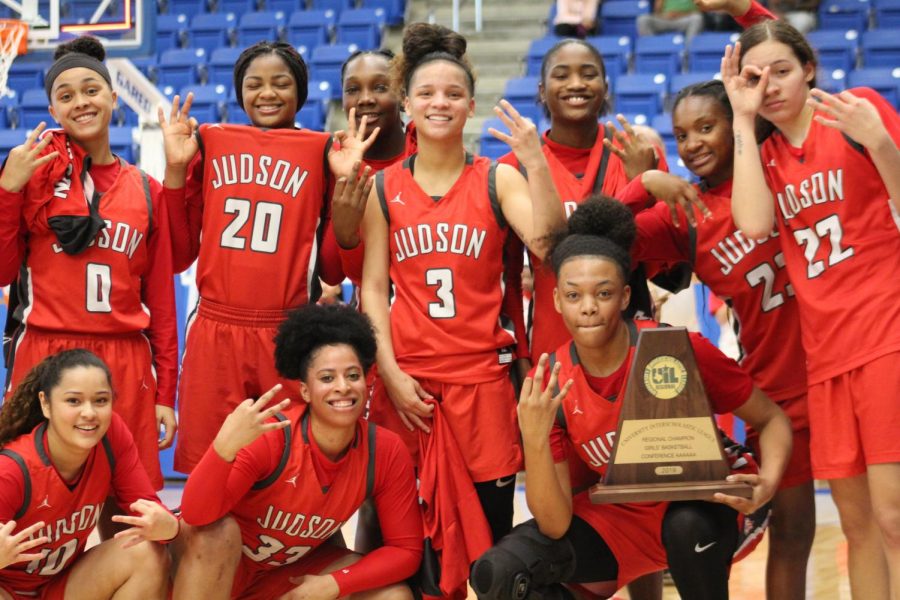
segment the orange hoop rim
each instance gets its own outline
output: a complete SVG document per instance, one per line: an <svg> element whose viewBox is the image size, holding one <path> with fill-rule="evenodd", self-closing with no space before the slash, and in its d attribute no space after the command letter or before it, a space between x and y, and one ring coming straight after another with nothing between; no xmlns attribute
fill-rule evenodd
<svg viewBox="0 0 900 600"><path fill-rule="evenodd" d="M18 19L0 19L0 47L12 35L21 33L16 50L16 55L22 55L27 53L27 42L28 24Z"/></svg>

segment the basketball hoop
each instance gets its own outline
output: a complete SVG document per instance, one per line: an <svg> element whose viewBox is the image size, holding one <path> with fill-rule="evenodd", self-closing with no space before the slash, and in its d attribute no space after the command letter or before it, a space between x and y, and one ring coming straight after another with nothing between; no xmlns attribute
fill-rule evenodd
<svg viewBox="0 0 900 600"><path fill-rule="evenodd" d="M27 39L28 25L23 21L16 19L0 19L0 96L12 96L7 87L7 80L9 71L16 56L27 53Z"/></svg>

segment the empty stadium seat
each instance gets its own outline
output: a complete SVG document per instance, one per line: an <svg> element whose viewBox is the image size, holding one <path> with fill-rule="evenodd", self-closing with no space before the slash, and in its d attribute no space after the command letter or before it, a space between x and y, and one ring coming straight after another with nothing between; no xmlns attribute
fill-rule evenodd
<svg viewBox="0 0 900 600"><path fill-rule="evenodd" d="M343 10L347 10L353 8L355 3L354 0L311 0L309 8L319 10L331 10L338 16Z"/></svg>
<svg viewBox="0 0 900 600"><path fill-rule="evenodd" d="M663 141L668 163L676 160L678 156L677 143L674 136L672 120L672 116L668 114L658 114L651 118L650 126L659 134Z"/></svg>
<svg viewBox="0 0 900 600"><path fill-rule="evenodd" d="M309 82L308 91L308 96L303 108L306 120L311 124L302 121L306 127L313 129L322 129L328 116L328 109L333 94L330 83L326 81L318 81L314 80Z"/></svg>
<svg viewBox="0 0 900 600"><path fill-rule="evenodd" d="M619 77L616 81L614 87L614 109L620 113L635 113L647 115L654 115L662 110L662 99L666 89L667 77L662 74L651 75L645 74L628 74Z"/></svg>
<svg viewBox="0 0 900 600"><path fill-rule="evenodd" d="M819 28L830 30L855 30L859 32L866 30L868 25L869 2L865 0L828 0L819 5Z"/></svg>
<svg viewBox="0 0 900 600"><path fill-rule="evenodd" d="M900 28L900 0L873 0L873 11L875 23L878 28Z"/></svg>
<svg viewBox="0 0 900 600"><path fill-rule="evenodd" d="M14 130L0 129L0 155L5 156L9 154L10 150L24 143L26 136L26 132L20 129L18 130Z"/></svg>
<svg viewBox="0 0 900 600"><path fill-rule="evenodd" d="M819 69L817 75L816 86L830 93L836 93L846 89L847 81L847 71L840 69Z"/></svg>
<svg viewBox="0 0 900 600"><path fill-rule="evenodd" d="M159 84L164 86L168 85L176 89L201 82L199 68L205 69L206 59L206 51L202 48L188 48L184 49L175 49L166 51L161 54L158 68L159 76Z"/></svg>
<svg viewBox="0 0 900 600"><path fill-rule="evenodd" d="M311 54L317 46L328 44L331 33L336 21L336 11L330 10L317 10L297 11L291 14L287 26L287 41L296 47L304 46Z"/></svg>
<svg viewBox="0 0 900 600"><path fill-rule="evenodd" d="M242 15L256 10L256 0L208 0L211 8L210 12L228 13L232 13L236 15Z"/></svg>
<svg viewBox="0 0 900 600"><path fill-rule="evenodd" d="M545 56L553 46L564 38L554 36L546 36L546 37L533 40L530 44L526 54L526 76L539 76L542 62Z"/></svg>
<svg viewBox="0 0 900 600"><path fill-rule="evenodd" d="M205 49L208 54L217 47L230 46L237 23L234 13L217 13L215 14L199 14L192 18L189 33L191 47Z"/></svg>
<svg viewBox="0 0 900 600"><path fill-rule="evenodd" d="M113 153L129 163L134 164L136 159L135 152L135 146L133 134L133 128L128 126L123 127L111 126L109 129L109 136L110 146Z"/></svg>
<svg viewBox="0 0 900 600"><path fill-rule="evenodd" d="M286 15L290 15L295 11L304 9L306 4L305 0L263 0L262 9L269 11L281 11Z"/></svg>
<svg viewBox="0 0 900 600"><path fill-rule="evenodd" d="M721 79L717 71L709 71L707 72L692 72L674 75L668 82L668 91L670 96L674 98L680 90L688 86L714 79Z"/></svg>
<svg viewBox="0 0 900 600"><path fill-rule="evenodd" d="M192 92L194 96L193 102L190 113L194 117L200 122L220 122L222 119L222 113L227 96L226 92L227 87L221 84L215 85L208 85L186 86L180 90L181 97L186 98L188 93Z"/></svg>
<svg viewBox="0 0 900 600"><path fill-rule="evenodd" d="M333 99L340 97L342 88L341 81L341 68L345 60L358 49L355 45L337 44L336 45L318 46L312 53L310 62L311 78L328 81Z"/></svg>
<svg viewBox="0 0 900 600"><path fill-rule="evenodd" d="M228 86L233 85L233 77L234 67L244 48L234 47L220 47L212 51L208 65L208 83L213 84L222 84Z"/></svg>
<svg viewBox="0 0 900 600"><path fill-rule="evenodd" d="M737 33L719 32L699 33L691 40L687 51L688 57L688 71L693 72L719 71L724 52L727 45L733 45L737 38Z"/></svg>
<svg viewBox="0 0 900 600"><path fill-rule="evenodd" d="M8 74L7 83L8 88L16 91L20 96L25 91L43 85L44 63L30 62L24 62L20 60L16 60L12 65Z"/></svg>
<svg viewBox="0 0 900 600"><path fill-rule="evenodd" d="M384 9L356 9L344 10L338 18L336 29L336 42L340 44L355 44L361 49L376 49L381 45L382 31L386 21L386 15Z"/></svg>
<svg viewBox="0 0 900 600"><path fill-rule="evenodd" d="M861 43L862 64L867 68L876 67L893 67L900 66L900 29L880 29L863 32Z"/></svg>
<svg viewBox="0 0 900 600"><path fill-rule="evenodd" d="M664 35L644 36L638 37L635 42L635 73L653 74L661 73L669 77L676 73L681 73L685 43L684 35L679 34L662 34Z"/></svg>
<svg viewBox="0 0 900 600"><path fill-rule="evenodd" d="M44 88L34 88L24 91L21 95L19 107L20 122L19 126L29 130L35 128L41 121L46 122L49 128L57 126L48 111L48 100Z"/></svg>
<svg viewBox="0 0 900 600"><path fill-rule="evenodd" d="M605 35L586 38L586 41L596 48L600 53L603 58L607 76L610 80L614 80L617 76L627 72L632 51L631 39L627 36Z"/></svg>
<svg viewBox="0 0 900 600"><path fill-rule="evenodd" d="M190 19L195 16L206 12L206 0L168 0L168 12L171 14L184 14Z"/></svg>
<svg viewBox="0 0 900 600"><path fill-rule="evenodd" d="M614 0L601 3L600 14L601 33L605 35L628 36L632 38L637 37L636 20L637 16L650 12L650 3L646 0Z"/></svg>
<svg viewBox="0 0 900 600"><path fill-rule="evenodd" d="M847 78L848 88L857 87L869 87L874 89L887 99L896 108L900 107L900 72L900 68L861 68L849 73Z"/></svg>
<svg viewBox="0 0 900 600"><path fill-rule="evenodd" d="M277 41L280 36L280 31L285 22L285 13L277 11L248 12L241 16L238 23L237 32L238 47L247 47L261 41Z"/></svg>
<svg viewBox="0 0 900 600"><path fill-rule="evenodd" d="M157 16L157 24L156 47L157 52L164 51L170 49L182 47L183 43L187 40L188 17L183 14L167 14Z"/></svg>
<svg viewBox="0 0 900 600"><path fill-rule="evenodd" d="M389 25L397 25L402 24L404 16L406 4L405 0L361 0L360 8L381 9L385 10L386 22Z"/></svg>
<svg viewBox="0 0 900 600"><path fill-rule="evenodd" d="M508 134L508 129L500 118L490 118L485 120L482 126L481 134L479 138L480 146L479 155L493 159L497 159L510 152L510 147L505 143L499 140L489 133L490 127Z"/></svg>
<svg viewBox="0 0 900 600"><path fill-rule="evenodd" d="M848 71L855 67L859 38L858 32L854 30L817 30L807 34L807 38L812 46L816 49L819 59L819 66L828 69L841 69Z"/></svg>
<svg viewBox="0 0 900 600"><path fill-rule="evenodd" d="M540 109L538 105L538 86L540 78L536 76L527 76L521 78L511 79L506 82L502 97L512 104L522 115L536 121L540 116Z"/></svg>

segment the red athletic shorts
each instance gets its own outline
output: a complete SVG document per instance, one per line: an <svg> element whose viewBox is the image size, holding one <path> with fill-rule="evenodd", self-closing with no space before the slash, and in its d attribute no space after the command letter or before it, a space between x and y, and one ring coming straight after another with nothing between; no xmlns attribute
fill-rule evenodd
<svg viewBox="0 0 900 600"><path fill-rule="evenodd" d="M274 339L279 325L284 319L285 311L255 311L232 308L201 299L196 312L189 323L179 385L178 402L179 425L174 461L174 469L188 474L200 460L212 442L224 420L240 402L248 398L257 398L280 382L284 389L270 402L274 404L288 397L295 402L291 407L299 407L302 403L298 381L284 380L276 371L274 361Z"/></svg>
<svg viewBox="0 0 900 600"><path fill-rule="evenodd" d="M900 403L897 398L900 391L900 352L895 352L880 357L852 370L817 384L811 385L809 391L812 470L817 479L835 479L855 476L865 472L867 465L900 462Z"/></svg>
<svg viewBox="0 0 900 600"><path fill-rule="evenodd" d="M99 356L110 368L115 396L113 405L115 412L121 416L132 433L141 461L148 473L151 482L157 490L164 486L159 462L158 431L155 412L157 386L149 341L140 333L100 336L53 332L26 327L23 334L18 337L13 348L13 363L8 394L29 371L35 365L48 356L63 350L79 348L90 350Z"/></svg>
<svg viewBox="0 0 900 600"><path fill-rule="evenodd" d="M316 548L313 552L293 564L273 569L261 568L259 564L242 555L235 577L232 592L232 599L249 600L272 600L286 593L299 585L289 580L308 574L320 574L331 565L348 554L353 554L350 550L325 543Z"/></svg>
<svg viewBox="0 0 900 600"><path fill-rule="evenodd" d="M813 477L811 464L809 418L807 400L807 395L803 394L792 398L776 401L790 419L792 430L793 447L791 456L778 489L785 489L806 483L811 481ZM751 448L761 464L764 464L764 458L761 453L758 433L748 426L746 440L746 444Z"/></svg>
<svg viewBox="0 0 900 600"><path fill-rule="evenodd" d="M474 482L489 481L516 473L523 468L523 458L517 421L515 393L508 375L504 374L501 378L487 382L467 385L443 383L427 379L418 379L420 385L440 403L446 421L458 443L463 459ZM377 378L373 392L369 415L370 420L399 434L404 441L415 461L418 461L418 443L416 433L405 428L388 395L382 379Z"/></svg>
<svg viewBox="0 0 900 600"><path fill-rule="evenodd" d="M64 600L67 582L71 569L80 557L77 557L75 562L70 565L62 572L48 578L50 580L36 588L30 588L26 590L17 591L8 583L0 581L0 588L8 594L15 600Z"/></svg>

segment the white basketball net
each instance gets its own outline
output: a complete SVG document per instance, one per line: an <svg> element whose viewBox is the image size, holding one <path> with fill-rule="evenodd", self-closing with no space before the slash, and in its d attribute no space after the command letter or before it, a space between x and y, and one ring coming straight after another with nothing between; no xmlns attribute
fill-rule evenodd
<svg viewBox="0 0 900 600"><path fill-rule="evenodd" d="M10 68L18 53L18 48L21 41L27 32L27 28L23 27L10 27L5 24L0 24L0 29L4 30L5 35L0 36L0 96L11 96L15 94L7 88L7 81Z"/></svg>

